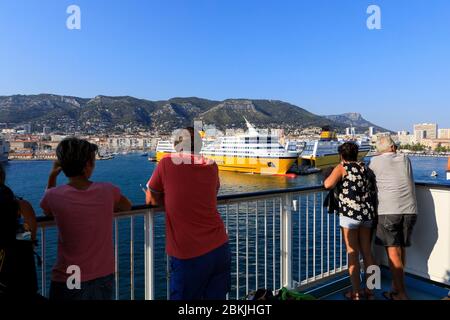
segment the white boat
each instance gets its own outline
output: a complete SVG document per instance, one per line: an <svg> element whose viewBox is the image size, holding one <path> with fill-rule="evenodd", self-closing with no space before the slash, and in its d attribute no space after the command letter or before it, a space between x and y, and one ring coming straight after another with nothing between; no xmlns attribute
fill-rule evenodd
<svg viewBox="0 0 450 320"><path fill-rule="evenodd" d="M111 154L101 154L103 155L98 155L97 158L97 160L110 160L115 158L115 156Z"/></svg>
<svg viewBox="0 0 450 320"><path fill-rule="evenodd" d="M10 147L9 149L9 142L8 142L3 138L0 137L0 163L6 163L8 160Z"/></svg>
<svg viewBox="0 0 450 320"><path fill-rule="evenodd" d="M201 154L210 159L214 160L217 164L220 170L249 173L268 174L286 174L298 157L298 152L287 150L280 144L278 136L264 133L260 133L246 120L248 130L245 134L239 135L218 137L215 141L204 141ZM162 140L157 143L156 156L157 161L167 154L175 152L172 141L168 140Z"/></svg>
<svg viewBox="0 0 450 320"><path fill-rule="evenodd" d="M324 127L320 139L309 142L307 142L305 147L298 160L299 166L299 173L305 173L316 172L309 169L314 168L320 170L337 165L340 161L338 149L343 143L351 141L356 143L359 147L358 159L361 160L371 151L371 147L369 139L358 139L338 140L336 133L331 131L329 127Z"/></svg>
<svg viewBox="0 0 450 320"><path fill-rule="evenodd" d="M221 170L250 173L269 174L286 174L287 172L298 158L298 154L297 150L291 151L286 149L280 144L278 136L265 133L261 133L255 128L245 119L248 130L245 134L240 135L219 137L214 141L205 145L202 150L202 154L206 157L215 161Z"/></svg>
<svg viewBox="0 0 450 320"><path fill-rule="evenodd" d="M174 148L174 144L173 140L159 140L157 144L156 151L156 157L149 157L150 162L155 160L159 162L163 157L169 154L174 153L176 152Z"/></svg>

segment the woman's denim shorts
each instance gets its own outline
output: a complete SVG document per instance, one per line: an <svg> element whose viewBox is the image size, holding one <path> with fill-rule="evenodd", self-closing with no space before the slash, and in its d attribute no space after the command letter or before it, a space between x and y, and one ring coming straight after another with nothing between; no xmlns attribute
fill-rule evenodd
<svg viewBox="0 0 450 320"><path fill-rule="evenodd" d="M361 227L368 228L372 228L373 224L373 220L365 221L361 221L344 216L340 215L339 220L340 227L348 229L358 229Z"/></svg>

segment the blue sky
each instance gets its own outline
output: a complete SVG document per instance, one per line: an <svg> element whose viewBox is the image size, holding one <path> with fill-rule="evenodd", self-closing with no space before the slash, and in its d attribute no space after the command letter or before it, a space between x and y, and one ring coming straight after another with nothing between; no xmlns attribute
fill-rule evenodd
<svg viewBox="0 0 450 320"><path fill-rule="evenodd" d="M391 129L411 129L414 122L438 122L441 127L450 127L450 1L446 0L371 0L298 0L294 1L234 0L132 0L125 1L87 0L8 0L0 2L0 95L50 93L90 97L97 95L128 95L155 100L181 96L196 96L220 100L228 98L263 98L285 100L318 114L336 114L352 111L361 112L367 119ZM366 26L367 8L371 3L381 7L382 30L368 30ZM81 9L81 30L66 29L67 7L76 3Z"/></svg>

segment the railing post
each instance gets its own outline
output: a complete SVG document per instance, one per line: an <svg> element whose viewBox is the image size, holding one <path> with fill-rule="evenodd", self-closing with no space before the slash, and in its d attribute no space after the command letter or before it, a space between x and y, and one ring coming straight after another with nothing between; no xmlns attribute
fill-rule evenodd
<svg viewBox="0 0 450 320"><path fill-rule="evenodd" d="M47 296L47 292L46 271L46 227L42 227L41 230L41 262L42 260L41 269L41 292L43 296Z"/></svg>
<svg viewBox="0 0 450 320"><path fill-rule="evenodd" d="M150 208L146 213L144 217L144 230L145 246L144 250L145 254L145 300L154 300L154 238L154 217L153 213Z"/></svg>
<svg viewBox="0 0 450 320"><path fill-rule="evenodd" d="M115 280L115 300L119 300L120 297L119 292L120 291L119 284L119 232L118 227L119 229L118 222L118 218L114 218L114 253L115 259L114 257L115 263L115 272L114 276Z"/></svg>
<svg viewBox="0 0 450 320"><path fill-rule="evenodd" d="M282 203L283 201L281 216L280 236L281 242L280 240L281 249L280 247L281 257L281 282L282 286L291 289L293 285L292 274L292 206L293 198L291 193L282 196Z"/></svg>
<svg viewBox="0 0 450 320"><path fill-rule="evenodd" d="M130 298L131 300L135 300L134 276L134 218L132 215L130 218Z"/></svg>

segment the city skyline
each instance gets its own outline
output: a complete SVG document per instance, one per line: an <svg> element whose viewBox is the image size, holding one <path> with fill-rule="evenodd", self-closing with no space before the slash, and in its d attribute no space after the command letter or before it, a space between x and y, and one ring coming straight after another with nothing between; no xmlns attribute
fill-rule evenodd
<svg viewBox="0 0 450 320"><path fill-rule="evenodd" d="M425 122L438 123L440 128L449 128L448 103L450 96L448 91L450 23L446 16L450 6L447 1L434 1L432 5L416 1L357 1L353 2L291 1L263 3L258 1L196 2L169 1L161 2L130 1L127 5L102 1L90 2L86 0L30 3L22 0L0 4L0 26L4 32L0 36L0 95L48 93L87 97L99 95L128 95L151 100L162 100L178 96L195 96L217 100L232 98L269 99L286 101L320 115L360 112L366 119L392 130L412 130L412 124ZM381 8L382 30L369 30L366 25L367 7L375 3ZM67 6L77 4L81 10L81 30L66 29Z"/></svg>

